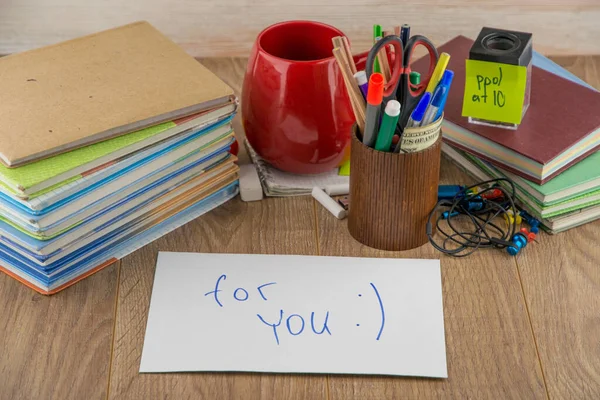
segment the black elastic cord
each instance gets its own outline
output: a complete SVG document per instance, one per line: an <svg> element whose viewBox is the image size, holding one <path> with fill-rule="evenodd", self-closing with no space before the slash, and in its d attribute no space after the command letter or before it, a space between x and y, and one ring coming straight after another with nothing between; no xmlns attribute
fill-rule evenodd
<svg viewBox="0 0 600 400"><path fill-rule="evenodd" d="M440 200L429 215L426 227L426 232L432 246L442 253L456 257L463 257L471 254L481 248L497 248L502 249L512 245L510 241L516 232L516 218L518 211L515 205L515 186L511 179L505 178L499 178L478 183L464 189L456 195L453 200ZM433 238L433 217L439 210L439 215L435 223L437 232L443 237L440 245ZM480 196L497 189L503 193L500 199L485 199ZM484 205L481 210L469 211L468 206L469 202L480 202ZM504 229L503 224L499 225L493 222L504 215L509 222L508 227ZM459 229L457 226L459 219L463 226L465 222L469 223L472 230ZM480 193L469 193L473 188L487 186ZM511 186L509 191L499 182L506 182ZM448 218L443 219L443 211L448 211ZM446 230L439 224L445 220ZM512 211L512 217L508 214ZM458 213L455 217L452 213Z"/></svg>

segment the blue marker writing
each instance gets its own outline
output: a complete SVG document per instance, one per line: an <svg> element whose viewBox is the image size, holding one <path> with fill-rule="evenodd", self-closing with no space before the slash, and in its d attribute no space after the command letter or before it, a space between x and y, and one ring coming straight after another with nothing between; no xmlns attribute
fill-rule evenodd
<svg viewBox="0 0 600 400"><path fill-rule="evenodd" d="M239 301L245 301L248 299L249 295L247 291L243 288L239 287L241 288L237 288L234 292L234 298ZM239 297L238 294L239 291L243 292L242 297Z"/></svg>
<svg viewBox="0 0 600 400"><path fill-rule="evenodd" d="M216 290L205 293L204 296L211 295L209 294L214 294L214 298L217 304L221 307L223 307L222 303L219 301L218 296L218 292L220 292L223 290L218 289L219 285L221 280L226 280L226 275L224 274L218 278L216 283L215 285L215 289Z"/></svg>
<svg viewBox="0 0 600 400"><path fill-rule="evenodd" d="M291 335L296 336L302 333L304 329L305 325L305 322L303 317L297 314L292 314L287 318L286 323L288 331ZM291 324L290 321L292 317L296 317L300 319L301 324L300 328L296 333L292 332Z"/></svg>
<svg viewBox="0 0 600 400"><path fill-rule="evenodd" d="M260 314L257 314L258 318L265 324L272 327L275 338L278 345L279 345L279 339L277 331L277 327L280 325L283 318L283 315L284 311L280 309L280 316L279 320L277 324L273 324L266 322Z"/></svg>
<svg viewBox="0 0 600 400"><path fill-rule="evenodd" d="M327 311L326 314L325 319L323 323L323 327L319 333L315 328L315 324L314 319L315 314L313 311L311 314L311 327L313 332L318 335L322 334L326 331L329 335L331 335L331 331L330 331L328 326L327 326L329 315L329 311Z"/></svg>
<svg viewBox="0 0 600 400"><path fill-rule="evenodd" d="M370 283L370 284L374 291L377 297L379 304L381 313L381 317L382 319L380 329L376 338L376 340L379 340L383 331L385 324L385 312L382 300L378 291L376 287L373 283Z"/></svg>
<svg viewBox="0 0 600 400"><path fill-rule="evenodd" d="M261 289L264 287L276 284L276 282L272 282L264 284L258 286L257 290L258 290L261 297L266 301L267 299L264 295Z"/></svg>

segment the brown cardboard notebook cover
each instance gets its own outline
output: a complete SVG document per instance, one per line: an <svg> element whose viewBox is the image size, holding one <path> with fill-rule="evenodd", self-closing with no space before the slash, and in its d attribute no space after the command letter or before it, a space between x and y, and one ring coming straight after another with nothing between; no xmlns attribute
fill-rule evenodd
<svg viewBox="0 0 600 400"><path fill-rule="evenodd" d="M0 58L0 160L9 167L16 166L173 119L232 102L233 90L173 42L146 22L143 21L46 47Z"/></svg>
<svg viewBox="0 0 600 400"><path fill-rule="evenodd" d="M470 124L467 118L462 116L462 109L465 80L465 61L469 56L469 50L474 40L459 36L438 48L438 52L448 52L451 56L447 69L453 70L455 74L444 112L445 119L463 128L475 133L543 165L549 162L600 127L600 94L585 87L569 81L537 67L533 67L532 74L531 104L522 122L517 131L513 131ZM413 67L423 70L426 66L426 60L418 60ZM531 176L512 170L514 172L531 180ZM562 169L567 168L578 160L574 160ZM588 154L581 154L579 160ZM496 160L489 160L497 165ZM465 149L472 153L473 149ZM502 168L509 168L503 164ZM557 171L553 176L561 171Z"/></svg>

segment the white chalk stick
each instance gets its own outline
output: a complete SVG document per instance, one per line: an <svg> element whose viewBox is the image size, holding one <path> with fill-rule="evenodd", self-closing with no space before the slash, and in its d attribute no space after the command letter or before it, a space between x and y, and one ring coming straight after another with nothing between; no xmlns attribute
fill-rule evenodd
<svg viewBox="0 0 600 400"><path fill-rule="evenodd" d="M332 196L345 195L349 194L349 183L345 183L347 184L339 184L327 186L325 189L325 191L328 195Z"/></svg>
<svg viewBox="0 0 600 400"><path fill-rule="evenodd" d="M317 187L314 187L312 191L312 196L328 210L338 219L345 219L347 212L339 204L328 195L324 191Z"/></svg>
<svg viewBox="0 0 600 400"><path fill-rule="evenodd" d="M254 165L252 164L244 164L240 166L239 177L240 189L240 196L242 200L246 202L262 200L263 196L263 191L258 174Z"/></svg>

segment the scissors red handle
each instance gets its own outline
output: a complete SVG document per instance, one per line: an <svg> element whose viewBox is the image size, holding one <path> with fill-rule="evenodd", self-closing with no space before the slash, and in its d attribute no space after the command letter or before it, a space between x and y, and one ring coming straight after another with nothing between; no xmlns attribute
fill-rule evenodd
<svg viewBox="0 0 600 400"><path fill-rule="evenodd" d="M403 59L403 69L405 73L400 77L399 91L397 95L397 100L402 104L402 109L399 121L399 126L404 128L414 108L418 103L422 95L426 89L438 61L438 53L436 48L426 37L419 35L415 35L410 38L404 50ZM422 46L426 48L429 54L429 72L424 76L422 75L421 83L417 85L411 85L409 77L411 70L411 64L414 51L417 46Z"/></svg>
<svg viewBox="0 0 600 400"><path fill-rule="evenodd" d="M429 69L425 79L421 79L420 85L413 85L408 78L406 86L404 89L410 97L420 97L425 90L432 76L439 58L438 52L436 48L430 40L424 36L420 35L415 35L410 38L404 49L403 72L406 76L410 75L413 55L414 50L419 46L423 46L429 53Z"/></svg>
<svg viewBox="0 0 600 400"><path fill-rule="evenodd" d="M391 78L385 83L383 95L385 101L396 99L398 86L400 78L403 73L403 58L404 51L402 43L398 36L390 35L378 40L369 52L366 63L365 70L368 80L373 72L373 65L378 54L385 46L390 45L394 48L395 55L391 69Z"/></svg>

